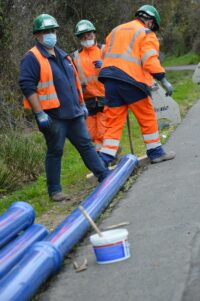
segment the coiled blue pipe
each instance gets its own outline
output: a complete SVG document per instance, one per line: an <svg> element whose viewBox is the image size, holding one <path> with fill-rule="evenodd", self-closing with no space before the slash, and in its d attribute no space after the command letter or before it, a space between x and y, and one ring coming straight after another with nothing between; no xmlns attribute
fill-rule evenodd
<svg viewBox="0 0 200 301"><path fill-rule="evenodd" d="M46 239L46 240L33 245L22 259L0 282L0 291L1 301L19 301L30 300L33 295L41 285L48 277L57 272L61 264L63 258L84 235L89 228L90 225L79 209L75 209ZM138 165L138 159L133 155L126 155L121 160L117 167L112 172L81 204L91 217L95 220L108 205L112 199L120 189L132 172L134 168Z"/></svg>
<svg viewBox="0 0 200 301"><path fill-rule="evenodd" d="M21 201L20 201L13 203L4 214L0 216L0 248L10 241L13 238L21 231L25 229L33 223L35 218L35 215L33 207L29 204L25 202Z"/></svg>
<svg viewBox="0 0 200 301"><path fill-rule="evenodd" d="M25 254L30 246L34 243L41 240L46 236L48 235L48 231L43 225L37 224L33 224L28 228L20 235L15 239L13 240L1 249L0 250L0 278L4 277L8 272Z"/></svg>

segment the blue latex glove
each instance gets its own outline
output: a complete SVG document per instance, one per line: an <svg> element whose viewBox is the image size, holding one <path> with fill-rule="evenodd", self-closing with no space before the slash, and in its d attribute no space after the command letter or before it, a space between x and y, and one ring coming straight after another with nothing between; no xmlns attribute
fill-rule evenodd
<svg viewBox="0 0 200 301"><path fill-rule="evenodd" d="M81 103L81 108L83 112L85 120L88 116L89 114L89 113L87 108L84 102L82 105Z"/></svg>
<svg viewBox="0 0 200 301"><path fill-rule="evenodd" d="M161 78L161 82L160 80L162 86L166 91L166 96L171 96L173 92L172 86L165 77L162 79Z"/></svg>
<svg viewBox="0 0 200 301"><path fill-rule="evenodd" d="M93 63L96 69L97 68L101 68L102 64L103 61L101 60L95 60L97 61L93 61Z"/></svg>
<svg viewBox="0 0 200 301"><path fill-rule="evenodd" d="M42 128L48 128L50 124L50 122L48 114L47 114L43 111L39 111L41 112L35 113L36 119L38 123L38 125Z"/></svg>

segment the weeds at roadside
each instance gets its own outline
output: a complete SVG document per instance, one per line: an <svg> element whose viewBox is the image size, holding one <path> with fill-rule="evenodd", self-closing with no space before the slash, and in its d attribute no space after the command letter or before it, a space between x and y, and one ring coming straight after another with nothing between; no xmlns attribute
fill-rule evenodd
<svg viewBox="0 0 200 301"><path fill-rule="evenodd" d="M0 154L1 159L0 164L0 181L1 193L9 192L21 187L25 183L35 181L44 169L42 162L44 157L44 148L42 143L35 143L34 137L35 139L34 133L29 136L25 136L21 133L11 131L8 133L4 133L1 135Z"/></svg>

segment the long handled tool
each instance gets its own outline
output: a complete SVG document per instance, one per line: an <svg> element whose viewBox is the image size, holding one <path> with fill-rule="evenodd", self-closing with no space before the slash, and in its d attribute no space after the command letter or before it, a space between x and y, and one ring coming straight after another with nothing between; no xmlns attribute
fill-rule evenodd
<svg viewBox="0 0 200 301"><path fill-rule="evenodd" d="M89 215L84 209L82 206L77 207L79 208L82 213L88 221L93 228L97 233L98 235L102 237L103 236L100 230Z"/></svg>
<svg viewBox="0 0 200 301"><path fill-rule="evenodd" d="M129 140L130 146L131 154L134 154L133 142L132 139L131 128L130 119L129 112L128 110L127 119L127 125Z"/></svg>

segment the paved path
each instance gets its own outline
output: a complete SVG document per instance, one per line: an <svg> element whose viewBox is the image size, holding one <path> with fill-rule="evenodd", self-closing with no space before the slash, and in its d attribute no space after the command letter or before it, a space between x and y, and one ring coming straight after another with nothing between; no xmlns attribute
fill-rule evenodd
<svg viewBox="0 0 200 301"><path fill-rule="evenodd" d="M180 71L195 70L197 66L198 65L183 65L181 66L176 66L166 67L164 68L168 71Z"/></svg>
<svg viewBox="0 0 200 301"><path fill-rule="evenodd" d="M200 301L199 288L194 298L192 291L188 297L182 298L183 292L187 286L192 270L198 279L196 287L199 287L199 273L191 269L191 253L195 247L199 251L198 235L200 227L200 109L200 100L188 113L185 118L172 135L164 147L168 150L173 149L177 155L174 160L155 165L150 165L139 177L136 182L107 219L103 221L101 227L103 227L125 221L130 221L130 225L126 226L129 232L129 239L131 254L131 258L124 261L103 266L97 264L87 237L77 250L76 261L82 261L86 257L88 261L88 269L80 273L75 273L71 261L67 259L62 270L49 284L44 293L40 295L39 301L112 301Z"/></svg>

